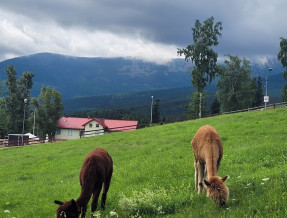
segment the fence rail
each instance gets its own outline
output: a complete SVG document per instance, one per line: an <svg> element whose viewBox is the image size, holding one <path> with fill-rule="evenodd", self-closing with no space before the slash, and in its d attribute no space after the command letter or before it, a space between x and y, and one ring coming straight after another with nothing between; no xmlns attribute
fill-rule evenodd
<svg viewBox="0 0 287 218"><path fill-rule="evenodd" d="M231 114L235 113L246 112L260 110L271 109L275 109L279 107L285 107L287 106L287 102L280 102L282 103L278 103L268 104L265 109L265 106L256 107L239 110L226 112L219 113L213 114L212 114L205 116L203 116L203 118L206 117L219 116L217 115Z"/></svg>
<svg viewBox="0 0 287 218"><path fill-rule="evenodd" d="M25 145L32 145L45 143L45 139L43 142L43 140L35 139L23 140L23 144L22 145L22 140L12 140L4 139L0 139L0 148L5 147L9 147Z"/></svg>
<svg viewBox="0 0 287 218"><path fill-rule="evenodd" d="M282 102L280 103L279 103L268 104L265 109L265 106L263 106L250 108L239 110L214 114L211 114L203 117L203 118L208 117L216 116L220 115L238 113L243 112L247 112L259 110L268 109L275 109L279 107L287 107L287 102ZM135 124L131 126L127 126L123 127L110 128L109 130L100 129L102 130L84 131L82 132L80 137L88 137L100 135L107 134L114 132L123 131L128 131L136 128ZM47 140L32 139L26 140L23 141L23 144L17 140L0 139L0 148L5 147L17 146L26 145L33 145L38 144L47 143ZM55 141L62 141L60 140L52 140ZM149 125L151 124L147 125L145 126L151 126Z"/></svg>

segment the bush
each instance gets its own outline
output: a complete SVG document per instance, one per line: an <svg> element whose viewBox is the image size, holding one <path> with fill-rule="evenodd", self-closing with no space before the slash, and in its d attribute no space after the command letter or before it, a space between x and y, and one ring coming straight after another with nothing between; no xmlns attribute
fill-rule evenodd
<svg viewBox="0 0 287 218"><path fill-rule="evenodd" d="M184 204L191 203L192 197L190 189L190 186L184 186L176 188L172 187L167 191L164 187L159 187L157 190L153 191L146 189L142 191L132 191L132 197L128 198L123 193L120 195L120 199L118 204L121 209L128 215L137 217L143 214L158 215L162 215L166 214L175 213L178 208Z"/></svg>

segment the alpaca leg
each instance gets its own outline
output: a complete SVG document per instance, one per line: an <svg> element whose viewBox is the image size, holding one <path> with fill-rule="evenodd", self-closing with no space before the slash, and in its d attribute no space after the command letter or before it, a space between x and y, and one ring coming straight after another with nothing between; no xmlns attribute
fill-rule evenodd
<svg viewBox="0 0 287 218"><path fill-rule="evenodd" d="M198 171L197 164L198 163L194 162L195 174L195 192L197 192L198 188Z"/></svg>
<svg viewBox="0 0 287 218"><path fill-rule="evenodd" d="M203 189L203 185L204 171L204 166L205 168L204 164L203 164L199 162L197 163L198 171L198 181L199 179L198 184L198 194L201 194Z"/></svg>
<svg viewBox="0 0 287 218"><path fill-rule="evenodd" d="M97 183L97 184L94 189L92 202L91 206L91 210L92 212L96 211L98 202L98 200L102 187L102 181L101 183Z"/></svg>
<svg viewBox="0 0 287 218"><path fill-rule="evenodd" d="M85 218L86 211L87 209L87 205L83 206L82 205L81 212L81 218Z"/></svg>
<svg viewBox="0 0 287 218"><path fill-rule="evenodd" d="M207 180L208 180L207 175L207 167L205 163L204 168L204 179Z"/></svg>
<svg viewBox="0 0 287 218"><path fill-rule="evenodd" d="M105 205L107 196L107 192L108 192L111 180L112 174L113 171L111 170L104 183L104 186L102 195L101 206L102 210L105 210Z"/></svg>

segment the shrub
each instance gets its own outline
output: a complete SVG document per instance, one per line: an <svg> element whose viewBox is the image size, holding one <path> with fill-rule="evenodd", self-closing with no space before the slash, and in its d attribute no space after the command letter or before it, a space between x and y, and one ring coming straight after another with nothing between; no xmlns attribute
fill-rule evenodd
<svg viewBox="0 0 287 218"><path fill-rule="evenodd" d="M184 204L191 203L192 198L190 186L184 186L176 188L172 187L167 191L165 188L161 187L153 191L146 189L142 191L132 191L132 197L128 198L123 193L120 195L120 199L118 204L121 209L128 215L137 217L143 214L158 215L162 215L166 214L175 213L177 209Z"/></svg>

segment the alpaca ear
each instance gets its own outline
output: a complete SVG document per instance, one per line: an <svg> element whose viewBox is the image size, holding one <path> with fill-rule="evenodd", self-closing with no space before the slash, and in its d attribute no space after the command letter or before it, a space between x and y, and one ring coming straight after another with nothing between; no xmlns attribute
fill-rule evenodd
<svg viewBox="0 0 287 218"><path fill-rule="evenodd" d="M204 180L204 184L207 186L210 186L210 183L206 180Z"/></svg>
<svg viewBox="0 0 287 218"><path fill-rule="evenodd" d="M222 178L222 181L225 182L229 177L230 176L226 176Z"/></svg>
<svg viewBox="0 0 287 218"><path fill-rule="evenodd" d="M60 205L64 204L63 203L62 201L55 200L54 203Z"/></svg>
<svg viewBox="0 0 287 218"><path fill-rule="evenodd" d="M73 199L71 200L72 206L73 207L77 208L77 205L75 200Z"/></svg>

